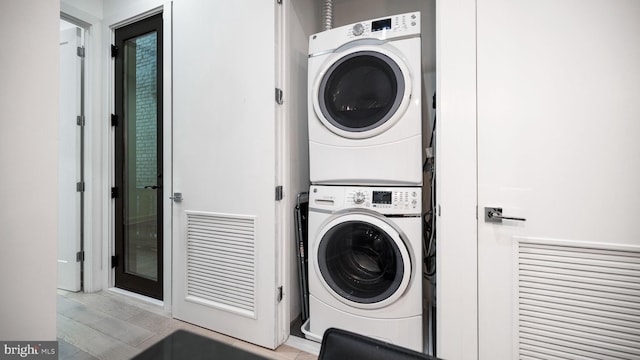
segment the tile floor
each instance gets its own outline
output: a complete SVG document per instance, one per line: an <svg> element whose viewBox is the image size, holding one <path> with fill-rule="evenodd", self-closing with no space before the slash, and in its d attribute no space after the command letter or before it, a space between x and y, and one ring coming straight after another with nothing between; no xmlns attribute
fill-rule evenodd
<svg viewBox="0 0 640 360"><path fill-rule="evenodd" d="M289 360L316 360L317 356L299 350L287 345L282 345L274 351L257 346L171 318L160 307L108 291L91 294L70 292L59 290L57 301L57 335L59 342L59 355L60 360L71 359L106 359L110 360L129 359L176 330L183 329L236 346L272 359Z"/></svg>

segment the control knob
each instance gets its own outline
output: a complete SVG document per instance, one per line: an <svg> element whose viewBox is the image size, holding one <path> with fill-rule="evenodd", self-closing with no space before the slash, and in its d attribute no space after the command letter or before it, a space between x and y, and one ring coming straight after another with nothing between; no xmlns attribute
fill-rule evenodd
<svg viewBox="0 0 640 360"><path fill-rule="evenodd" d="M360 204L364 203L365 199L365 195L363 192L359 191L354 194L354 203L356 204Z"/></svg>
<svg viewBox="0 0 640 360"><path fill-rule="evenodd" d="M360 23L356 24L355 24L352 29L352 32L354 36L359 36L363 34L364 32L364 26Z"/></svg>

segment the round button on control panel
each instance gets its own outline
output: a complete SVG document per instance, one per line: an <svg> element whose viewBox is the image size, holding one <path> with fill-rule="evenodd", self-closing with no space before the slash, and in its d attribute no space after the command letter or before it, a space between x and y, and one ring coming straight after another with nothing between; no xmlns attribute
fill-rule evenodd
<svg viewBox="0 0 640 360"><path fill-rule="evenodd" d="M365 29L363 25L360 23L353 25L352 31L353 35L358 36L362 35L363 34Z"/></svg>

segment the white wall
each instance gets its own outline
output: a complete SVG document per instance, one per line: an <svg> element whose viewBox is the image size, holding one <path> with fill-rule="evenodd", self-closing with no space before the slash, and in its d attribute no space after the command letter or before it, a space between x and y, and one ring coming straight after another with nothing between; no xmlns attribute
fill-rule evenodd
<svg viewBox="0 0 640 360"><path fill-rule="evenodd" d="M64 10L69 7L90 15L96 17L101 18L103 11L103 0L61 0L61 10L65 11ZM79 15L77 13L73 15Z"/></svg>
<svg viewBox="0 0 640 360"><path fill-rule="evenodd" d="M0 107L2 114L0 125L0 198L4 203L0 216L0 240L2 247L0 254L0 340L34 340L51 341L56 339L56 295L57 211L58 207L57 174L59 95L59 2L46 0L3 0L0 4L0 38L5 49L0 54Z"/></svg>
<svg viewBox="0 0 640 360"><path fill-rule="evenodd" d="M305 36L309 36L320 31L321 12L320 11L320 1L316 0L296 0L291 2L292 9L294 17L298 20ZM308 44L305 52L308 53Z"/></svg>

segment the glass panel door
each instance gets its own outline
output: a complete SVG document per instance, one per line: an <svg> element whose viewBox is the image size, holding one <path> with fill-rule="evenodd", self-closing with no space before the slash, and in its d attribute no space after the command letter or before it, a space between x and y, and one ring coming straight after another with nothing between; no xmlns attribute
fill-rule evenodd
<svg viewBox="0 0 640 360"><path fill-rule="evenodd" d="M124 90L126 119L125 150L124 195L126 204L124 217L125 227L125 248L124 269L126 273L154 280L158 279L157 257L158 245L158 209L157 193L161 178L158 172L158 148L157 144L158 120L156 108L157 80L157 31L127 40L124 44L125 72L125 83Z"/></svg>
<svg viewBox="0 0 640 360"><path fill-rule="evenodd" d="M118 121L116 132L116 181L117 185L116 212L116 286L160 299L162 298L162 105L162 78L161 15L157 15L116 30L116 114Z"/></svg>

